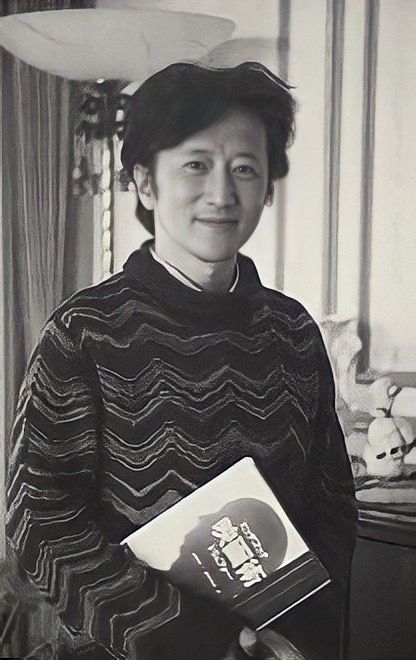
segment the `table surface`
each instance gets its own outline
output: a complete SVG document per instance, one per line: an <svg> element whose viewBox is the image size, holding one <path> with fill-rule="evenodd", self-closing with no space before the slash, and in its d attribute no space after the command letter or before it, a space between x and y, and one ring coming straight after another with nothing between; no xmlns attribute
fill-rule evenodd
<svg viewBox="0 0 416 660"><path fill-rule="evenodd" d="M411 547L416 547L416 505L412 503L391 504L371 503L359 503L359 516L358 533L360 537Z"/></svg>

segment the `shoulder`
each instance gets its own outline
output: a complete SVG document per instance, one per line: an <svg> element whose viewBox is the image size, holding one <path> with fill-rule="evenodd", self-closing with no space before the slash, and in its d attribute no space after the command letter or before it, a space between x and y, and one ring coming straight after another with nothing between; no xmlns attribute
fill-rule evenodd
<svg viewBox="0 0 416 660"><path fill-rule="evenodd" d="M308 364L308 368L320 371L327 360L327 353L319 326L311 314L300 301L280 291L262 287L259 295L252 323L258 333L269 333L276 343L284 347L285 354L290 355L303 363Z"/></svg>
<svg viewBox="0 0 416 660"><path fill-rule="evenodd" d="M257 315L271 319L285 324L289 327L301 330L315 329L317 327L314 320L308 311L300 301L276 289L268 288L262 284L255 264L250 257L239 253L239 263L241 267L241 271L246 280L252 285L251 291L254 292L254 306L257 311Z"/></svg>
<svg viewBox="0 0 416 660"><path fill-rule="evenodd" d="M77 291L59 305L54 311L48 320L46 328L51 325L59 327L76 341L87 327L98 332L112 323L128 308L130 303L138 298L137 290L124 274L120 272L99 283Z"/></svg>
<svg viewBox="0 0 416 660"><path fill-rule="evenodd" d="M264 312L270 315L272 319L284 325L289 329L302 333L316 335L319 331L317 323L309 312L301 302L294 298L280 291L272 289L266 287L262 287L260 295Z"/></svg>

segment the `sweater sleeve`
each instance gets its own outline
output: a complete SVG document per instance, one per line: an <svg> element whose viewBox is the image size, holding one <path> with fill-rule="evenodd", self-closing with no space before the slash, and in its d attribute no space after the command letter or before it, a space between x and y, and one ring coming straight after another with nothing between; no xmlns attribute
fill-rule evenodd
<svg viewBox="0 0 416 660"><path fill-rule="evenodd" d="M344 437L335 408L335 388L332 370L319 329L314 324L317 366L320 381L318 406L313 431L313 446L308 474L306 500L309 504L310 510L308 525L310 537L314 539L314 549L326 567L337 591L342 594L347 594L351 561L356 539L357 510L354 487L350 463L346 450Z"/></svg>
<svg viewBox="0 0 416 660"><path fill-rule="evenodd" d="M127 547L108 542L97 523L99 506L97 475L99 464L99 415L96 395L86 372L82 354L64 327L52 319L45 327L41 340L32 357L20 395L13 433L7 493L7 533L12 551L28 579L53 603L67 631L78 646L93 644L102 650L98 657L150 659L220 658L244 623L216 604L182 592L138 561Z"/></svg>

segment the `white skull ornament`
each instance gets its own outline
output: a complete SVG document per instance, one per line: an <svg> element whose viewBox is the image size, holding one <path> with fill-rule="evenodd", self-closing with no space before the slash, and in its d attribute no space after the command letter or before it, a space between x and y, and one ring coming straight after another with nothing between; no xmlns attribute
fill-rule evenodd
<svg viewBox="0 0 416 660"><path fill-rule="evenodd" d="M413 431L412 426L408 420L402 417L378 417L372 421L368 429L368 440L363 453L363 457L366 463L368 474L379 476L398 476L403 472L404 466L404 458L408 450L408 446L413 442Z"/></svg>

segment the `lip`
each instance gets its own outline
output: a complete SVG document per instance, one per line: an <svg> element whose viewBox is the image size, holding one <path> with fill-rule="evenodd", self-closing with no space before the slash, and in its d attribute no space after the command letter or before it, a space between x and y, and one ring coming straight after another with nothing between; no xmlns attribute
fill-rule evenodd
<svg viewBox="0 0 416 660"><path fill-rule="evenodd" d="M234 218L227 218L205 217L200 217L195 219L201 223L214 227L230 227L238 224L238 220Z"/></svg>

